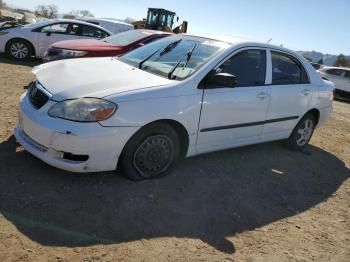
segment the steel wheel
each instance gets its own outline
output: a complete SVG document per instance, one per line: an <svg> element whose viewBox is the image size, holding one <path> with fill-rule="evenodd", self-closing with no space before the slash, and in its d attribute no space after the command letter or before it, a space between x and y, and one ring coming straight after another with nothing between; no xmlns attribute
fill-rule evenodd
<svg viewBox="0 0 350 262"><path fill-rule="evenodd" d="M144 141L140 145L137 149L134 155L134 159L133 164L136 170L145 178L154 177L160 174L170 166L172 162L174 152L172 151L173 146L173 142L168 136L164 135L154 135L149 137Z"/></svg>
<svg viewBox="0 0 350 262"><path fill-rule="evenodd" d="M11 56L12 56L17 59L23 59L27 57L29 53L29 49L27 45L25 43L21 42L15 42L10 45L10 52Z"/></svg>
<svg viewBox="0 0 350 262"><path fill-rule="evenodd" d="M302 147L306 145L310 139L313 132L314 126L313 122L312 120L307 118L304 121L299 127L296 137L296 142L299 147Z"/></svg>

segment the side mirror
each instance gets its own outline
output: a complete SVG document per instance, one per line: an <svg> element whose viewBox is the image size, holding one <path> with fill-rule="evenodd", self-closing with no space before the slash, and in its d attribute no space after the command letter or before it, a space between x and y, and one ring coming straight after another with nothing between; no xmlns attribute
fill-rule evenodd
<svg viewBox="0 0 350 262"><path fill-rule="evenodd" d="M209 75L207 79L205 84L205 88L220 88L226 87L231 88L235 87L237 83L236 76L226 73L219 73L215 72L214 74Z"/></svg>
<svg viewBox="0 0 350 262"><path fill-rule="evenodd" d="M55 32L55 30L50 28L51 29L46 30L46 34L47 36L51 36L51 34Z"/></svg>

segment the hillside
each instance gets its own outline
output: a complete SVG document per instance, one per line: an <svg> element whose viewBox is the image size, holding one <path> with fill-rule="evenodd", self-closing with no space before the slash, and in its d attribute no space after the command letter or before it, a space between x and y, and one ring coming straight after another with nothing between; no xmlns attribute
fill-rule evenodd
<svg viewBox="0 0 350 262"><path fill-rule="evenodd" d="M328 54L324 54L320 52L314 51L299 51L299 53L306 57L310 57L311 58L313 62L318 62L322 57L324 65L331 66L332 66L335 61L337 57L337 55ZM350 59L350 56L345 56L349 59Z"/></svg>

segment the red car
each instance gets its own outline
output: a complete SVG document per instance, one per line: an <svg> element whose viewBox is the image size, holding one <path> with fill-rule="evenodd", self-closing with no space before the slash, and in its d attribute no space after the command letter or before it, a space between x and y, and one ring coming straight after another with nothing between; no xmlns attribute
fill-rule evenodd
<svg viewBox="0 0 350 262"><path fill-rule="evenodd" d="M61 41L53 44L45 54L43 58L45 62L69 58L88 57L94 57L117 56L121 55L129 51L137 48L146 44L173 34L170 33L152 30L139 29L137 30L132 30L116 34L99 40L91 39L82 39Z"/></svg>

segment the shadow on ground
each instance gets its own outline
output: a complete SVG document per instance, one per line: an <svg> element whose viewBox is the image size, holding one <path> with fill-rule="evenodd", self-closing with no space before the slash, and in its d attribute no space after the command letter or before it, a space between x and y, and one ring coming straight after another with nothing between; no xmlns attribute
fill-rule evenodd
<svg viewBox="0 0 350 262"><path fill-rule="evenodd" d="M0 212L24 234L41 245L73 247L107 243L119 243L136 240L163 237L182 237L199 239L224 252L234 253L234 244L225 238L246 230L251 230L306 210L327 199L349 177L350 173L342 161L333 155L317 147L309 146L310 155L288 150L280 143L271 143L203 155L182 161L170 176L161 179L135 183L110 173L83 175L73 174L58 170L47 165L23 151L16 152L15 139L12 137L0 144Z"/></svg>
<svg viewBox="0 0 350 262"><path fill-rule="evenodd" d="M42 60L37 58L32 58L27 60L21 61L20 61L6 57L6 55L2 54L0 56L0 63L16 65L26 66L31 67L36 66L42 63Z"/></svg>

